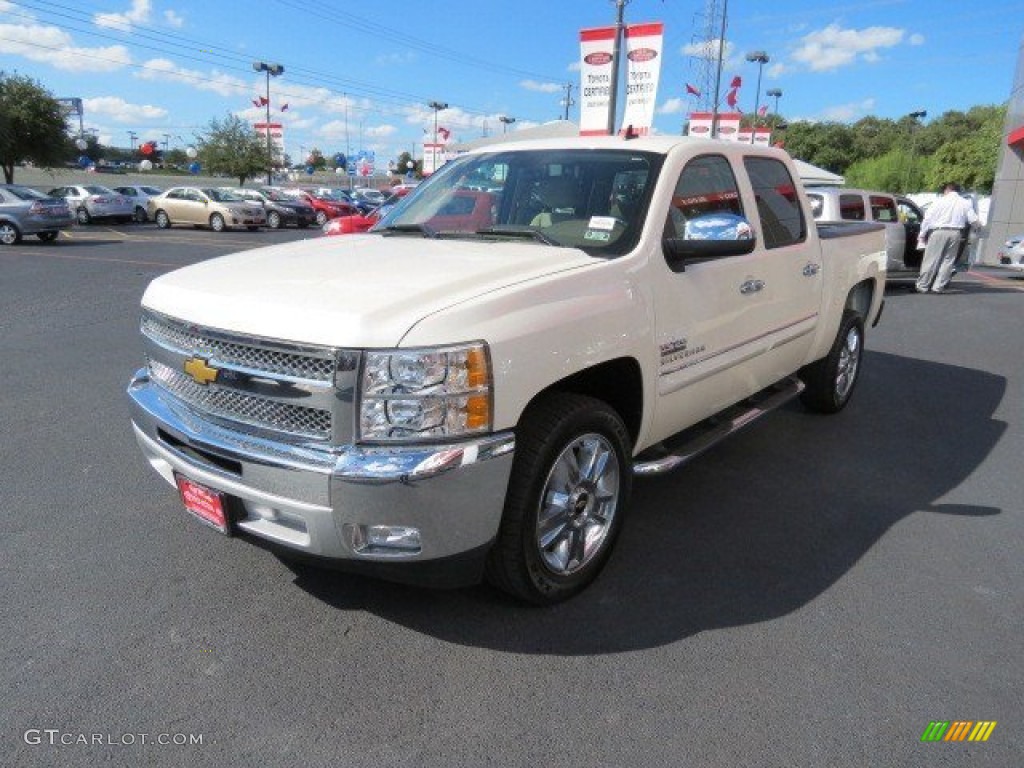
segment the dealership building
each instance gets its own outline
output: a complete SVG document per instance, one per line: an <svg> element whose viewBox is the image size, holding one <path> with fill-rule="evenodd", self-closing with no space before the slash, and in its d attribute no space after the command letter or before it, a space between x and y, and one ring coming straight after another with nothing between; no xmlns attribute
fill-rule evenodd
<svg viewBox="0 0 1024 768"><path fill-rule="evenodd" d="M1024 39L1022 39L1018 52L1018 56L1012 89L1008 103L1007 114L1000 149L986 231L979 253L979 261L986 264L999 264L998 253L1009 236L1024 234Z"/></svg>

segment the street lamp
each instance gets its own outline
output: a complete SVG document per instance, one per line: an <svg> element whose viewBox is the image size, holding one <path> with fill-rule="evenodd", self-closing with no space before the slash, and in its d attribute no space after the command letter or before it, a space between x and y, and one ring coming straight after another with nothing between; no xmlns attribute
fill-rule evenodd
<svg viewBox="0 0 1024 768"><path fill-rule="evenodd" d="M130 139L130 147L133 154L135 150L135 142L138 137L137 133L131 130L127 131Z"/></svg>
<svg viewBox="0 0 1024 768"><path fill-rule="evenodd" d="M285 71L283 65L275 63L269 63L261 61L257 61L252 63L253 71L266 73L266 123L265 128L266 132L267 144L268 167L267 174L267 184L272 185L273 152L271 143L272 139L270 125L270 78L282 75Z"/></svg>
<svg viewBox="0 0 1024 768"><path fill-rule="evenodd" d="M503 115L498 118L503 125L503 134L507 134L508 126L516 121L517 118Z"/></svg>
<svg viewBox="0 0 1024 768"><path fill-rule="evenodd" d="M437 123L439 111L447 109L449 104L437 101L430 101L427 106L434 111L433 144L437 145L437 139L438 125Z"/></svg>
<svg viewBox="0 0 1024 768"><path fill-rule="evenodd" d="M909 113L908 116L912 121L909 128L911 136L910 149L907 170L904 183L904 194L909 192L911 172L914 161L916 134L914 130L918 120L927 116L927 110L920 110Z"/></svg>
<svg viewBox="0 0 1024 768"><path fill-rule="evenodd" d="M774 133L777 127L777 122L779 113L778 110L778 105L779 99L783 94L782 90L778 88L774 88L766 90L766 96L774 99L773 117L772 126L772 132Z"/></svg>
<svg viewBox="0 0 1024 768"><path fill-rule="evenodd" d="M754 62L758 63L758 74L757 87L755 95L755 106L751 134L751 144L755 144L761 80L763 67L769 60L768 54L763 51L756 51L746 54L746 60L750 62Z"/></svg>

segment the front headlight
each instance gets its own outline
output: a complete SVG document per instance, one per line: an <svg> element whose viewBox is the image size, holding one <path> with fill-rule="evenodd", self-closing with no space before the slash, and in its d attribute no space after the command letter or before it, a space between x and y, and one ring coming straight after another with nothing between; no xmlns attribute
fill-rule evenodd
<svg viewBox="0 0 1024 768"><path fill-rule="evenodd" d="M483 342L466 345L402 350L368 351L365 356L359 391L359 437L365 441L410 441L463 437L490 432L493 412L491 365L487 346Z"/></svg>

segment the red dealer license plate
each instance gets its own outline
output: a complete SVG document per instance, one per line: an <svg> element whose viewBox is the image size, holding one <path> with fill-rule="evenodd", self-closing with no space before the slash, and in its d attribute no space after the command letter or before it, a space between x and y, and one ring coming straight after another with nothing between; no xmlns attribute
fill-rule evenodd
<svg viewBox="0 0 1024 768"><path fill-rule="evenodd" d="M224 494L196 483L176 473L175 480L185 507L189 512L207 524L224 534L229 534L230 524L227 513Z"/></svg>

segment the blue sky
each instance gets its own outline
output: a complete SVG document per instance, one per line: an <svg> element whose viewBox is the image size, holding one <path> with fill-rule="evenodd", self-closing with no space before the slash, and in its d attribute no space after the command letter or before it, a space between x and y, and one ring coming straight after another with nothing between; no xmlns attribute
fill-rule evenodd
<svg viewBox="0 0 1024 768"><path fill-rule="evenodd" d="M329 0L0 0L0 70L33 76L55 95L84 99L86 128L95 130L103 143L129 146L129 132L173 146L187 146L194 134L230 112L255 121L265 114L251 102L266 91L265 75L252 71L254 59L284 64L285 74L271 81L273 117L284 122L286 147L294 159L314 146L325 152L373 150L383 162L413 148L433 133L432 100L450 104L438 119L459 140L502 132L501 115L515 118L510 131L561 117L566 83L578 90L579 29L613 24L616 9L612 0L444 0L377 0L365 3ZM854 121L866 115L895 118L924 108L930 120L945 112L1008 100L1024 24L1024 2L971 2L944 0L832 0L729 0L724 80L742 76L739 106L753 112L758 69L744 54L762 49L771 59L763 66L760 103L769 87L782 90L778 111L788 119ZM678 133L687 112L702 105L685 93L685 83L701 86L700 41L707 27L706 0L631 0L624 10L627 23L663 21L665 37L655 132ZM578 107L573 106L569 118L578 122Z"/></svg>

